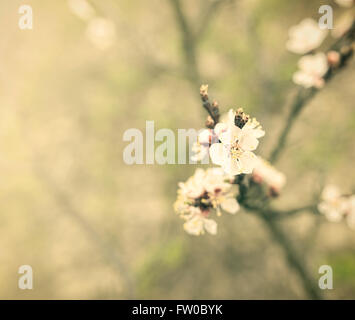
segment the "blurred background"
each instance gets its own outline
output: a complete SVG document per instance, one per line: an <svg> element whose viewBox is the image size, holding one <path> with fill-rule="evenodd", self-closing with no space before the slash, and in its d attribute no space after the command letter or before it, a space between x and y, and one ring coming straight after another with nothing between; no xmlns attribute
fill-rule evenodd
<svg viewBox="0 0 355 320"><path fill-rule="evenodd" d="M124 131L130 128L145 130L145 120L155 120L155 128L202 128L206 115L200 104L199 86L208 82L210 95L219 101L222 113L232 107L242 107L261 122L266 132L257 154L268 155L281 128L296 87L291 80L299 57L285 50L289 27L308 17L318 18L320 4L332 4L335 21L345 10L332 1L234 0L198 0L192 1L156 0L92 0L89 7L75 1L6 0L0 2L0 144L0 299L296 299L307 298L299 278L287 264L283 253L257 218L243 211L234 216L226 214L218 219L219 235L191 237L182 230L182 221L173 211L178 182L186 180L196 169L196 165L126 165L121 158L126 143L122 139ZM277 208L290 208L309 203L325 182L335 183L346 193L354 188L354 135L355 129L354 84L355 66L352 61L306 108L292 131L287 148L276 167L287 175L287 184L281 197L274 202ZM317 280L319 265L331 264L334 274L334 289L323 293L327 299L355 299L355 233L343 223L329 223L324 219L306 212L285 221L282 225L303 257L311 275ZM33 290L19 290L18 285L18 267L31 264L34 274ZM33 30L20 30L18 8L23 4L31 5L33 10ZM329 37L324 46L335 40Z"/></svg>

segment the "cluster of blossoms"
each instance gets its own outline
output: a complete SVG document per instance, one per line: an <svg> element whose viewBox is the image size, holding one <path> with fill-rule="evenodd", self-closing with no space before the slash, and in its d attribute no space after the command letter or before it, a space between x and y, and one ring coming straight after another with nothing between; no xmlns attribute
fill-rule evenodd
<svg viewBox="0 0 355 320"><path fill-rule="evenodd" d="M212 211L216 212L217 216L221 215L221 209L234 215L240 208L236 198L236 192L232 190L234 186L229 183L229 177L227 177L221 168L211 168L204 170L199 168L195 172L193 176L183 183L179 183L178 198L174 205L175 210L185 221L184 228L189 234L196 235L202 234L206 231L211 234L217 234L217 224L214 220L210 218Z"/></svg>
<svg viewBox="0 0 355 320"><path fill-rule="evenodd" d="M293 82L306 88L314 87L318 89L324 87L324 77L329 69L329 67L334 67L338 65L341 57L337 51L331 51L326 54L322 52L314 53L314 50L320 46L328 34L328 29L321 29L318 23L314 20L310 18L306 18L297 25L290 28L289 31L289 39L286 44L287 49L293 53L305 55L299 59L298 66L299 70L294 73L293 78ZM353 15L347 15L339 25L332 32L333 36L338 37L344 34L351 26L354 18ZM335 0L340 6L351 7L353 4L353 0Z"/></svg>
<svg viewBox="0 0 355 320"><path fill-rule="evenodd" d="M320 28L318 24L314 19L306 18L299 24L290 28L289 33L289 39L286 45L288 50L297 54L306 54L299 60L298 65L299 70L293 75L293 82L306 88L314 87L319 88L323 87L324 83L323 77L329 69L327 57L323 52L321 52L314 54L307 54L320 46L327 35L328 30Z"/></svg>
<svg viewBox="0 0 355 320"><path fill-rule="evenodd" d="M191 147L194 152L193 161L202 161L209 156L214 164L220 166L206 170L198 169L185 183L179 182L178 197L174 205L175 211L185 220L184 227L185 231L192 235L199 235L207 232L211 234L217 234L217 223L210 217L213 211L219 216L223 210L232 214L236 213L240 207L236 199L238 192L236 182L236 176L242 174L250 174L254 183L267 185L269 191L268 196L277 196L286 183L286 177L269 163L254 153L258 146L260 138L264 136L265 132L258 121L245 113L242 108L235 110L231 109L225 114L220 116L217 102L209 103L207 90L209 86L203 85L200 90L202 100L209 108L209 116L206 123L207 129L202 130L198 136L197 142Z"/></svg>
<svg viewBox="0 0 355 320"><path fill-rule="evenodd" d="M254 177L259 183L264 182L277 194L285 183L285 177L270 165L253 153L256 149L259 143L258 139L264 136L265 132L257 120L244 113L243 109L239 108L236 112L231 108L228 113L222 116L219 122L212 128L205 129L199 134L197 142L193 145L192 149L195 153L191 160L200 161L209 156L214 164L220 166L206 170L197 169L192 177L185 182L179 183L178 198L174 205L175 211L185 220L184 227L185 231L192 235L199 235L207 232L211 234L217 234L217 223L210 217L213 211L219 216L222 210L233 214L237 212L240 207L236 199L238 192L237 187L234 183L236 175L254 173ZM201 86L201 94L207 94L207 86Z"/></svg>
<svg viewBox="0 0 355 320"><path fill-rule="evenodd" d="M342 195L337 187L333 185L327 185L324 189L321 196L321 201L318 205L318 209L320 213L324 214L327 219L332 222L338 222L344 219L346 219L348 226L355 230L355 195L347 196Z"/></svg>
<svg viewBox="0 0 355 320"><path fill-rule="evenodd" d="M112 46L113 43L116 36L116 29L115 25L111 20L101 17L97 16L94 8L85 0L68 0L68 5L71 12L81 19L87 22L86 36L90 42L100 50L105 50Z"/></svg>

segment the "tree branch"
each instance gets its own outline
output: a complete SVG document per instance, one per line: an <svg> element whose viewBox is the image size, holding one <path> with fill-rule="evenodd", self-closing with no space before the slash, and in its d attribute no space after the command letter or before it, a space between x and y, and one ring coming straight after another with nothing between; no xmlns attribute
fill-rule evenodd
<svg viewBox="0 0 355 320"><path fill-rule="evenodd" d="M310 205L292 209L288 210L287 210L267 209L261 210L265 215L270 217L273 218L288 218L292 216L296 215L305 211L310 211L316 214L318 214L317 207L316 203L312 205Z"/></svg>
<svg viewBox="0 0 355 320"><path fill-rule="evenodd" d="M271 154L269 158L270 162L273 163L277 161L285 147L286 142L289 134L293 126L299 115L302 110L306 105L315 95L319 90L314 88L307 89L300 88L294 100L291 105L291 109L286 121L285 125L280 134L278 139L276 139L275 147L272 150ZM353 44L355 36L355 20L352 27L336 42L330 47L328 51L337 51L340 56L340 63L338 67L334 69L330 68L328 72L324 78L326 84L332 79L334 75L340 71L346 64L349 59L352 55L353 49L351 46Z"/></svg>
<svg viewBox="0 0 355 320"><path fill-rule="evenodd" d="M200 18L196 28L195 35L195 39L202 39L205 33L208 29L208 27L211 22L213 17L218 11L221 7L224 4L229 1L231 2L234 0L214 0L204 7L205 9Z"/></svg>
<svg viewBox="0 0 355 320"><path fill-rule="evenodd" d="M207 125L208 127L213 128L219 121L220 114L219 113L219 108L218 103L217 101L213 101L211 105L208 94L208 85L202 85L200 88L200 94L202 102L203 108L208 112L210 117L211 117L213 123Z"/></svg>
<svg viewBox="0 0 355 320"><path fill-rule="evenodd" d="M181 34L182 40L182 47L186 64L186 68L185 72L189 80L195 85L200 84L201 80L200 73L198 69L196 58L196 54L197 48L194 34L190 25L183 11L182 5L180 0L170 0L176 19Z"/></svg>
<svg viewBox="0 0 355 320"><path fill-rule="evenodd" d="M302 282L304 288L310 298L317 300L321 300L323 298L318 287L315 283L315 280L310 275L307 270L304 266L304 262L302 258L298 253L296 249L293 247L292 243L275 220L263 213L259 213L259 217L263 220L275 241L280 245L283 250L289 265L292 268L297 272Z"/></svg>

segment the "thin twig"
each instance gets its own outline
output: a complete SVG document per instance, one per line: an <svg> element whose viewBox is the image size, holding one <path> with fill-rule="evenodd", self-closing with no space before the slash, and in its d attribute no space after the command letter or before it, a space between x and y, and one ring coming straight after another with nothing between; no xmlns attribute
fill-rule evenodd
<svg viewBox="0 0 355 320"><path fill-rule="evenodd" d="M219 121L220 114L219 111L219 106L217 101L210 102L208 92L208 85L202 85L200 88L200 94L203 108L208 112L213 122L210 127L213 128Z"/></svg>

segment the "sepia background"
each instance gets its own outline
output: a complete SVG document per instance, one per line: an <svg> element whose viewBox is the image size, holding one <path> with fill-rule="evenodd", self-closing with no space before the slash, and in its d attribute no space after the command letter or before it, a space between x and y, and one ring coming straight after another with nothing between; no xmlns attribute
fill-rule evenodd
<svg viewBox="0 0 355 320"><path fill-rule="evenodd" d="M0 244L0 299L297 299L308 298L296 273L288 266L283 253L257 218L241 210L235 217L225 214L220 218L218 236L191 237L182 230L182 221L173 211L178 181L186 181L197 165L126 165L121 157L127 143L122 140L124 131L130 128L145 130L145 120L155 120L155 128L202 128L206 114L200 105L199 84L208 83L210 95L219 101L222 113L232 107L242 107L261 122L266 132L257 153L267 157L286 117L290 100L297 90L291 79L299 57L285 50L289 27L309 16L318 19L318 8L324 1L242 0L207 0L181 1L182 12L173 0L92 0L93 15L106 19L102 27L109 35L100 40L100 34L86 17L79 17L65 0L7 0L0 2ZM310 203L325 183L335 183L345 192L354 191L355 131L354 87L355 65L352 61L304 110L291 134L287 148L276 167L287 175L287 185L274 206L288 208ZM334 275L334 289L322 293L329 299L355 299L355 232L342 223L329 223L322 217L305 212L281 223L284 229L294 242L315 281L319 278L318 267L325 264L332 266ZM31 264L34 274L33 290L19 290L18 285L18 267ZM20 30L18 7L27 3L33 8L33 30ZM325 1L333 7L335 20L345 11L332 1ZM188 30L195 30L196 38L189 37ZM330 36L324 46L334 41Z"/></svg>

